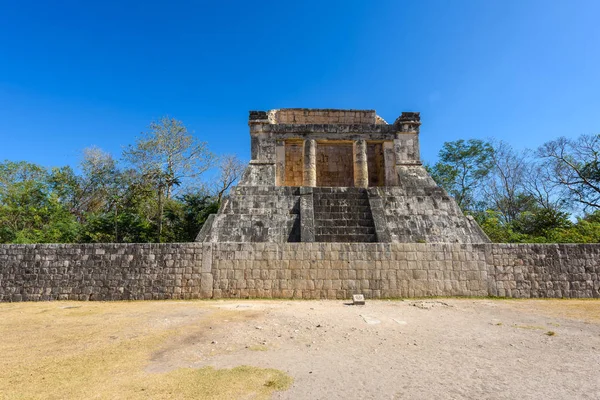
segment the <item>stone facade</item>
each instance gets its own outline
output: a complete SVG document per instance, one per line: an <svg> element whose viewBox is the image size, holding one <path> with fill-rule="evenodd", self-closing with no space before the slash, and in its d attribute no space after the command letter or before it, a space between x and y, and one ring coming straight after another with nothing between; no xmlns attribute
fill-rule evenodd
<svg viewBox="0 0 600 400"><path fill-rule="evenodd" d="M476 296L594 298L600 298L600 245L484 244L372 243L187 243L176 244L0 245L0 301L79 300L110 300L236 298L242 297L349 299L353 294L362 293L369 298L387 298L433 296Z"/></svg>
<svg viewBox="0 0 600 400"><path fill-rule="evenodd" d="M406 111L392 124L388 124L372 110L282 109L267 111L251 111L249 120L252 158L241 181L219 213L212 218L196 240L203 242L365 242L398 243L424 242L429 243L484 243L490 241L473 220L465 217L453 199L435 183L421 164L419 148L420 114ZM303 191L304 201L300 202L300 189L309 189Z"/></svg>

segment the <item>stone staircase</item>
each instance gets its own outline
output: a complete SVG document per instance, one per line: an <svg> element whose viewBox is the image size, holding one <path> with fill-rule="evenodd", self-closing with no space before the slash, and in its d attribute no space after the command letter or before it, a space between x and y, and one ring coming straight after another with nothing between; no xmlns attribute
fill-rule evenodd
<svg viewBox="0 0 600 400"><path fill-rule="evenodd" d="M376 242L377 238L366 189L356 188L334 188L318 187L313 189L313 198L315 233L315 242L342 242L346 243L359 242Z"/></svg>

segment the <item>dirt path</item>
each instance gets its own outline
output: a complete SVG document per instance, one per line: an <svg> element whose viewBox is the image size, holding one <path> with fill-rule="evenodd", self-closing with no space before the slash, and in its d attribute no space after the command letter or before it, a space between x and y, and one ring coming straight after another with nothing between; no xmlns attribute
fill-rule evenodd
<svg viewBox="0 0 600 400"><path fill-rule="evenodd" d="M533 399L600 398L600 324L593 311L600 309L600 302L464 300L452 299L396 302L370 301L363 307L346 305L334 301L296 302L232 302L214 303L214 307L253 313L256 317L248 321L218 325L205 340L186 348L179 348L168 361L182 367L180 354L192 349L201 354L216 354L187 365L196 367L207 364L220 368L246 364L279 369L292 376L296 381L290 390L276 395L279 399L374 399L489 398L502 399L529 398ZM169 365L160 362L149 365L150 370Z"/></svg>
<svg viewBox="0 0 600 400"><path fill-rule="evenodd" d="M275 399L541 399L600 399L600 300L534 300L438 299L410 301L368 301L366 306L353 306L335 301L237 301L102 303L106 313L131 322L109 335L137 335L163 327L177 327L177 333L149 352L143 367L144 374L159 375L185 368L231 368L242 365L280 370L293 378L294 382L288 390L274 393ZM65 303L53 305L92 307L97 303ZM32 303L14 307L36 307Z"/></svg>

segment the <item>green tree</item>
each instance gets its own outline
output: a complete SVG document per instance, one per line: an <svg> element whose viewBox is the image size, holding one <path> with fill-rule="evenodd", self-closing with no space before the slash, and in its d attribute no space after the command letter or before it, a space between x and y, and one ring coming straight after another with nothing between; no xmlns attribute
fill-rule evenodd
<svg viewBox="0 0 600 400"><path fill-rule="evenodd" d="M490 173L492 166L493 149L490 143L475 139L465 141L461 139L453 142L445 142L439 153L439 161L428 169L435 181L453 196L463 211L477 209L481 199L477 198L478 191L482 186L482 182Z"/></svg>
<svg viewBox="0 0 600 400"><path fill-rule="evenodd" d="M48 172L42 167L31 163L6 161L0 165L0 243L54 243L71 242L77 239L78 231L78 225L74 217L65 206L61 203L59 198L51 189Z"/></svg>
<svg viewBox="0 0 600 400"><path fill-rule="evenodd" d="M38 165L24 161L15 162L6 160L2 163L0 163L0 190L7 190L12 185L19 182L36 181L41 182L46 180L48 176L48 173L46 169Z"/></svg>
<svg viewBox="0 0 600 400"><path fill-rule="evenodd" d="M188 182L197 178L212 166L213 156L209 151L205 142L199 141L191 135L181 121L168 117L164 117L151 123L148 131L142 133L140 137L136 140L136 144L128 147L124 152L125 159L140 172L146 181L151 183L154 188L158 204L157 227L157 241L162 242L164 211L165 203L171 199L175 187L186 186Z"/></svg>
<svg viewBox="0 0 600 400"><path fill-rule="evenodd" d="M171 236L171 241L180 242L187 242L194 241L209 215L217 212L219 207L219 202L217 198L206 195L200 192L195 193L187 193L178 197L176 201L172 201L165 210L166 219L170 228Z"/></svg>
<svg viewBox="0 0 600 400"><path fill-rule="evenodd" d="M483 191L487 208L498 211L501 218L504 222L509 223L517 219L522 212L531 211L535 204L535 198L528 193L525 188L525 172L528 167L527 153L523 152L517 152L507 143L500 141L493 141L491 144L493 150L490 157L491 168L483 183Z"/></svg>
<svg viewBox="0 0 600 400"><path fill-rule="evenodd" d="M482 212L478 212L474 214L475 219L492 242L499 243L513 243L522 241L525 236L513 230L511 225L503 222L502 217L499 212L492 210L487 210Z"/></svg>
<svg viewBox="0 0 600 400"><path fill-rule="evenodd" d="M52 168L48 178L51 189L56 195L59 201L81 222L82 216L82 211L80 206L81 184L81 178L77 176L70 166L65 166L63 167L56 167Z"/></svg>
<svg viewBox="0 0 600 400"><path fill-rule="evenodd" d="M551 241L552 231L559 229L568 229L572 227L572 224L567 213L553 209L537 208L535 210L521 213L518 218L513 221L512 225L514 230L520 233L534 237L545 238Z"/></svg>
<svg viewBox="0 0 600 400"><path fill-rule="evenodd" d="M537 155L543 162L545 166L550 172L548 176L551 181L560 187L568 197L582 205L585 210L593 210L600 209L600 135L583 135L576 139L568 139L564 137L546 143L537 150Z"/></svg>

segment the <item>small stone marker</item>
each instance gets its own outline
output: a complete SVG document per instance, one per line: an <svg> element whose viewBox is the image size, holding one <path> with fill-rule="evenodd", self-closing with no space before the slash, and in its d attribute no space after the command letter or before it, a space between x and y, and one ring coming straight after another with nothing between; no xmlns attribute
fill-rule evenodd
<svg viewBox="0 0 600 400"><path fill-rule="evenodd" d="M354 294L352 297L353 305L365 305L365 299L363 294Z"/></svg>

